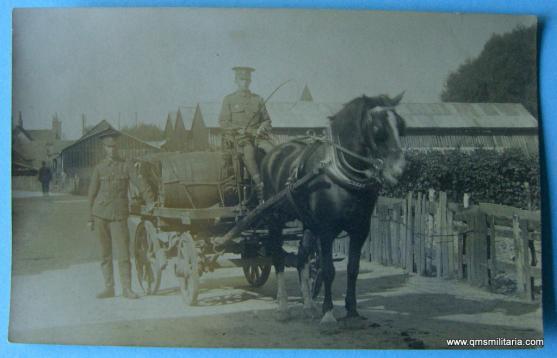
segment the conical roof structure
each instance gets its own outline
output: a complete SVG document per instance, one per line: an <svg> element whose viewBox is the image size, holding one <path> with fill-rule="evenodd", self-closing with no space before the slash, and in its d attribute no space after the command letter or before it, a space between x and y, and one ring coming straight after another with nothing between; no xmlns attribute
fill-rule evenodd
<svg viewBox="0 0 557 358"><path fill-rule="evenodd" d="M307 85L307 84L305 85L300 98L300 101L312 102L313 100L313 98L311 94Z"/></svg>
<svg viewBox="0 0 557 358"><path fill-rule="evenodd" d="M187 132L186 131L182 116L180 109L179 108L176 117L176 121L174 129L174 131L177 136L181 136L185 134Z"/></svg>
<svg viewBox="0 0 557 358"><path fill-rule="evenodd" d="M168 114L166 123L164 131L164 139L167 140L171 138L174 131L174 130L171 117L170 114Z"/></svg>

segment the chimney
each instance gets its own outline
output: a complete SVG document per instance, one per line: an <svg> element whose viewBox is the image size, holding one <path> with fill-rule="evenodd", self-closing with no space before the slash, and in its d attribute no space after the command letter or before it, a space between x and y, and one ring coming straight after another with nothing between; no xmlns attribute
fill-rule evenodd
<svg viewBox="0 0 557 358"><path fill-rule="evenodd" d="M56 112L52 120L52 131L56 140L61 140L62 131L61 127L61 123L58 117Z"/></svg>
<svg viewBox="0 0 557 358"><path fill-rule="evenodd" d="M82 120L82 135L83 137L86 133L86 117L84 113L83 112L81 116Z"/></svg>

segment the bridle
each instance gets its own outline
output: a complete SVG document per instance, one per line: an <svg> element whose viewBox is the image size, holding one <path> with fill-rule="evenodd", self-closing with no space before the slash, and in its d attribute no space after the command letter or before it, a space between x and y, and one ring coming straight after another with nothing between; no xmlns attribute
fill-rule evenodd
<svg viewBox="0 0 557 358"><path fill-rule="evenodd" d="M324 141L329 144L330 148L331 165L328 171L330 177L356 190L368 190L372 187L383 184L384 180L382 174L384 167L384 163L383 159L376 157L369 157L363 156L343 146L338 135L334 134L330 125L327 129L328 138ZM372 120L366 112L366 115L362 115L360 119L360 127L365 134L364 139L366 148L369 148L370 154L377 153L377 146L371 135L370 125L372 124ZM346 158L347 156L367 165L366 169L359 169L350 164ZM394 107L379 107L379 109L372 109L371 113L377 112L390 111L394 110ZM394 152L399 150L391 149Z"/></svg>

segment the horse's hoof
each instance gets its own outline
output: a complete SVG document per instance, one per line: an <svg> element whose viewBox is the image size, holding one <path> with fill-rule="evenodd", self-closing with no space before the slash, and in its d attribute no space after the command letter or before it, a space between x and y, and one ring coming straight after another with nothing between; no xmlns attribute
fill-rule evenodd
<svg viewBox="0 0 557 358"><path fill-rule="evenodd" d="M303 314L304 318L310 319L314 319L319 318L320 314L319 310L317 307L313 306L311 307L304 307L303 310Z"/></svg>
<svg viewBox="0 0 557 358"><path fill-rule="evenodd" d="M323 316L320 322L322 324L336 324L337 322L337 321L332 312L332 309L331 311L327 311Z"/></svg>
<svg viewBox="0 0 557 358"><path fill-rule="evenodd" d="M337 321L334 317L332 311L327 311L323 317L320 322L320 331L322 334L331 335L340 333L340 330Z"/></svg>
<svg viewBox="0 0 557 358"><path fill-rule="evenodd" d="M288 310L277 310L276 314L275 315L276 320L280 322L285 322L289 320L290 319L290 315Z"/></svg>

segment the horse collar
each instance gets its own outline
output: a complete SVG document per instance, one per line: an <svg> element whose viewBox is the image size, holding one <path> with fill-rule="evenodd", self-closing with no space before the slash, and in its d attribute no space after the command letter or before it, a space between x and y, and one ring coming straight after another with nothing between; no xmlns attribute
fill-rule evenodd
<svg viewBox="0 0 557 358"><path fill-rule="evenodd" d="M328 132L330 139L330 149L329 153L331 165L327 168L326 172L331 179L341 186L354 191L369 191L383 184L381 173L383 162L379 159L372 159L366 158L345 148L339 143L332 138L332 128L328 127ZM345 159L344 154L345 154L370 164L369 168L365 170L359 170L350 165Z"/></svg>

